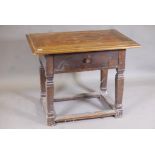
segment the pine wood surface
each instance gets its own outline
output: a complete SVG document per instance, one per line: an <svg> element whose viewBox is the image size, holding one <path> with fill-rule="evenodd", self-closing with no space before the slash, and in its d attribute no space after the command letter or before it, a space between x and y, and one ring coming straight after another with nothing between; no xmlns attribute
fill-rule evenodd
<svg viewBox="0 0 155 155"><path fill-rule="evenodd" d="M54 54L70 53L98 51L114 50L121 49L126 49L131 48L140 47L140 45L131 39L122 34L116 30L110 29L112 30L106 30L86 31L66 32L61 32L45 33L29 34L28 33L27 38L32 49L33 54L39 55Z"/></svg>

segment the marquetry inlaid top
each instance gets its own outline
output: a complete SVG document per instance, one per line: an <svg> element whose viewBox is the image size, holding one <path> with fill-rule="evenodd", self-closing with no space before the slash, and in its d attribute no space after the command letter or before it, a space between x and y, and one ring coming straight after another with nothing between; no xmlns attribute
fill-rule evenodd
<svg viewBox="0 0 155 155"><path fill-rule="evenodd" d="M59 32L45 33L31 34L27 35L27 38L34 54L58 54L67 53L84 52L112 50L123 49L138 47L140 46L139 44L117 31L118 30L105 30L89 31L69 32Z"/></svg>

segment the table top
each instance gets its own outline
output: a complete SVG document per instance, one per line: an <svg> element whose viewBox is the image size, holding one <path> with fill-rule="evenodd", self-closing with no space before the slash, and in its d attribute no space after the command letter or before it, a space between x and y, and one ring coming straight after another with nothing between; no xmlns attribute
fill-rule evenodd
<svg viewBox="0 0 155 155"><path fill-rule="evenodd" d="M27 37L29 43L32 49L32 52L37 55L53 54L72 53L83 52L100 51L113 50L122 49L126 49L131 48L140 47L140 45L131 39L122 34L116 30L110 29L111 30L106 30L86 31L64 32L41 33L33 34L28 34Z"/></svg>

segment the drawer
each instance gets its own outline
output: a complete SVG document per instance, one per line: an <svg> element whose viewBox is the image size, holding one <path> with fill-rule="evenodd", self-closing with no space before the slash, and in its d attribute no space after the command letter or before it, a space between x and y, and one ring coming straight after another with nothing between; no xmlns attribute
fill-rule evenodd
<svg viewBox="0 0 155 155"><path fill-rule="evenodd" d="M66 54L54 55L54 72L56 73L73 72L85 71L94 70L98 70L102 68L116 68L116 67L118 64L118 51L106 51L102 52L92 52L84 53Z"/></svg>

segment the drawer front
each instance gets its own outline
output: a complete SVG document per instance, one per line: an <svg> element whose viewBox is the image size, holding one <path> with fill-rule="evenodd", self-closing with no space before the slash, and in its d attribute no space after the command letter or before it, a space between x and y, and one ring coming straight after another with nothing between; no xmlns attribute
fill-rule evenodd
<svg viewBox="0 0 155 155"><path fill-rule="evenodd" d="M118 52L116 51L105 51L103 52L98 52L82 53L68 54L54 55L54 69L55 73L73 72L83 71L94 70L100 69L103 68L116 68L116 67L118 64Z"/></svg>

